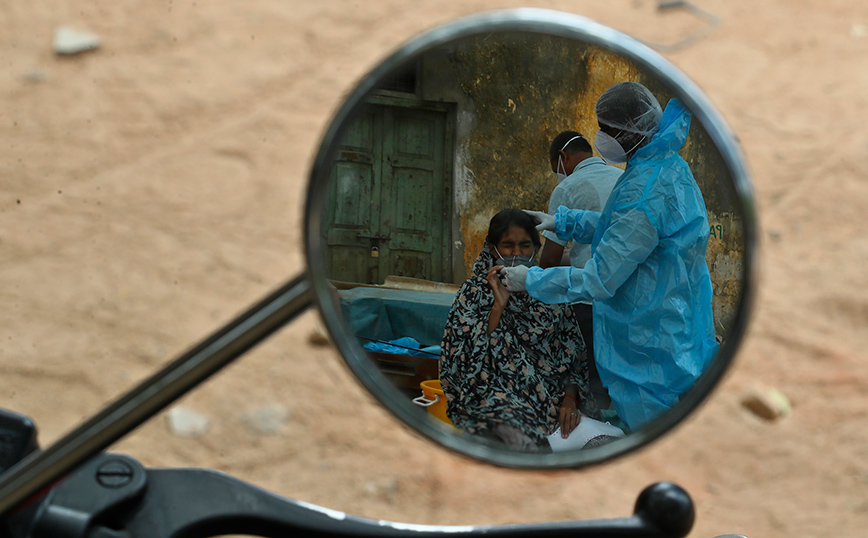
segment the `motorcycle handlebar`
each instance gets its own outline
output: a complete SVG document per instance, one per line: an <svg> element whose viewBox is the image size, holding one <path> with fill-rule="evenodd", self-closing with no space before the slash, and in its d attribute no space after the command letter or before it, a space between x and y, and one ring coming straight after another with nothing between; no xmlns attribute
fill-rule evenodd
<svg viewBox="0 0 868 538"><path fill-rule="evenodd" d="M646 488L639 496L632 516L624 518L494 526L427 526L366 519L279 496L220 472L208 469L147 469L130 456L101 452L55 486L35 504L7 514L3 534L9 538L200 538L229 534L239 534L278 538L302 531L309 535L334 537L409 536L420 538L476 536L521 538L526 537L563 537L684 538L693 525L694 507L689 495L677 485L661 482Z"/></svg>

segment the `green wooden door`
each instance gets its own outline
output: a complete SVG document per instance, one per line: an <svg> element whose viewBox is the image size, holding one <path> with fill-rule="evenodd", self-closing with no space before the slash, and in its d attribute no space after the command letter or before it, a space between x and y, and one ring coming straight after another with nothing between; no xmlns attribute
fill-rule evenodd
<svg viewBox="0 0 868 538"><path fill-rule="evenodd" d="M326 238L332 279L368 283L379 279L379 261L371 256L371 242L365 238L375 237L380 229L380 224L381 168L378 149L382 126L373 110L366 110L357 118L348 131L332 170L326 219L328 225Z"/></svg>
<svg viewBox="0 0 868 538"><path fill-rule="evenodd" d="M402 276L450 282L452 268L449 245L451 225L451 135L447 132L448 110L444 105L431 105L409 102L410 106L396 106L390 98L367 106L347 132L333 169L327 220L327 238L331 279L364 283L382 283L388 275Z"/></svg>

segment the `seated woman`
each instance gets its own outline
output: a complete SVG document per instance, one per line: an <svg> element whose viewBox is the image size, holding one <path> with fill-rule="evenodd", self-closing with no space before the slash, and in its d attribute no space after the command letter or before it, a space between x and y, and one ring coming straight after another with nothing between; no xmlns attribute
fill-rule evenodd
<svg viewBox="0 0 868 538"><path fill-rule="evenodd" d="M511 293L502 284L497 273L499 266L530 264L541 243L533 218L518 209L505 209L492 218L484 246L473 268L473 275L459 289L447 321L439 364L441 384L447 398L447 415L456 427L469 433L492 437L523 451L538 451L547 447L546 437L559 428L568 435L578 424L582 415L601 418L590 391L584 343L572 310L568 305L547 305L523 293Z"/></svg>

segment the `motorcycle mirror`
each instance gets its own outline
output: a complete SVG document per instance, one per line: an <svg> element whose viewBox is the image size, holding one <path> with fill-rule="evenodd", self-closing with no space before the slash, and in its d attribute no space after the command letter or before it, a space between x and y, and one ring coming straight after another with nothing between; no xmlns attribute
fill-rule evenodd
<svg viewBox="0 0 868 538"><path fill-rule="evenodd" d="M547 10L519 9L472 16L439 26L403 46L368 73L349 94L327 128L312 167L304 221L308 268L44 449L34 451L28 443L14 459L23 458L0 475L0 513L6 512L112 444L316 304L334 341L353 373L384 407L418 433L458 453L496 465L540 469L579 467L602 462L644 446L675 427L704 401L726 372L745 333L752 301L757 243L755 210L748 172L734 135L701 90L668 61L634 39L585 18ZM525 204L543 209L554 183L545 155L550 137L563 128L595 133L593 102L612 83L633 79L647 86L658 100L678 98L693 116L688 138L681 152L692 169L707 207L710 234L706 255L713 291L714 328L719 347L711 362L673 408L615 441L591 448L533 454L457 430L415 404L406 383L437 375L419 368L418 358L379 357L362 348L362 341L382 339L361 333L348 297L355 290L369 290L377 309L369 321L375 327L397 322L440 331L444 304L451 304L456 286L468 275L490 215L506 207ZM390 297L420 287L439 300L391 301ZM423 158L424 148L433 148L433 158Z"/></svg>
<svg viewBox="0 0 868 538"><path fill-rule="evenodd" d="M734 135L703 92L672 64L638 41L585 18L547 10L521 9L475 15L440 26L405 44L364 76L339 108L325 132L312 167L306 210L306 246L309 280L322 317L350 369L383 406L418 433L454 451L492 464L523 468L582 467L626 454L660 437L685 419L707 398L731 364L747 324L754 281L756 222L749 177ZM714 330L719 349L694 384L671 409L612 442L600 446L530 453L454 427L444 411L445 396L438 392L438 349L457 289L471 275L492 215L507 207L545 209L556 181L547 154L553 135L572 129L592 140L599 126L593 109L597 98L609 85L629 80L641 83L663 104L677 97L693 115L687 142L680 153L691 167L708 211L709 239L705 256L713 285ZM402 349L396 339L410 337L410 350Z"/></svg>

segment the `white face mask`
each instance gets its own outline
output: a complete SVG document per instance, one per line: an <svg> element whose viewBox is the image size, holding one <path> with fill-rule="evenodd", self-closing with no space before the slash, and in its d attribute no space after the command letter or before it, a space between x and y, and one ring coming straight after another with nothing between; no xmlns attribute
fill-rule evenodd
<svg viewBox="0 0 868 538"><path fill-rule="evenodd" d="M511 267L522 266L531 267L535 265L533 261L533 255L535 255L535 249L531 257L519 256L511 256L503 257L500 253L496 246L495 249L497 255L503 263L501 264L505 267Z"/></svg>
<svg viewBox="0 0 868 538"><path fill-rule="evenodd" d="M556 173L559 183L564 181L568 177L566 173L565 174L565 169L562 162L562 156L559 155L558 160L557 171Z"/></svg>
<svg viewBox="0 0 868 538"><path fill-rule="evenodd" d="M627 153L617 139L599 129L595 141L595 146L601 157L607 164L617 164L626 162L628 159ZM632 152L643 143L646 137L640 137L639 140L628 152Z"/></svg>
<svg viewBox="0 0 868 538"><path fill-rule="evenodd" d="M564 167L561 154L559 155L557 169L556 173L559 183L565 180L568 176ZM561 149L560 151L564 151L566 147L576 139L585 138L581 135L577 135L568 140Z"/></svg>
<svg viewBox="0 0 868 538"><path fill-rule="evenodd" d="M627 155L620 143L615 138L599 129L595 141L595 147L603 160L608 164L615 164L627 162Z"/></svg>

